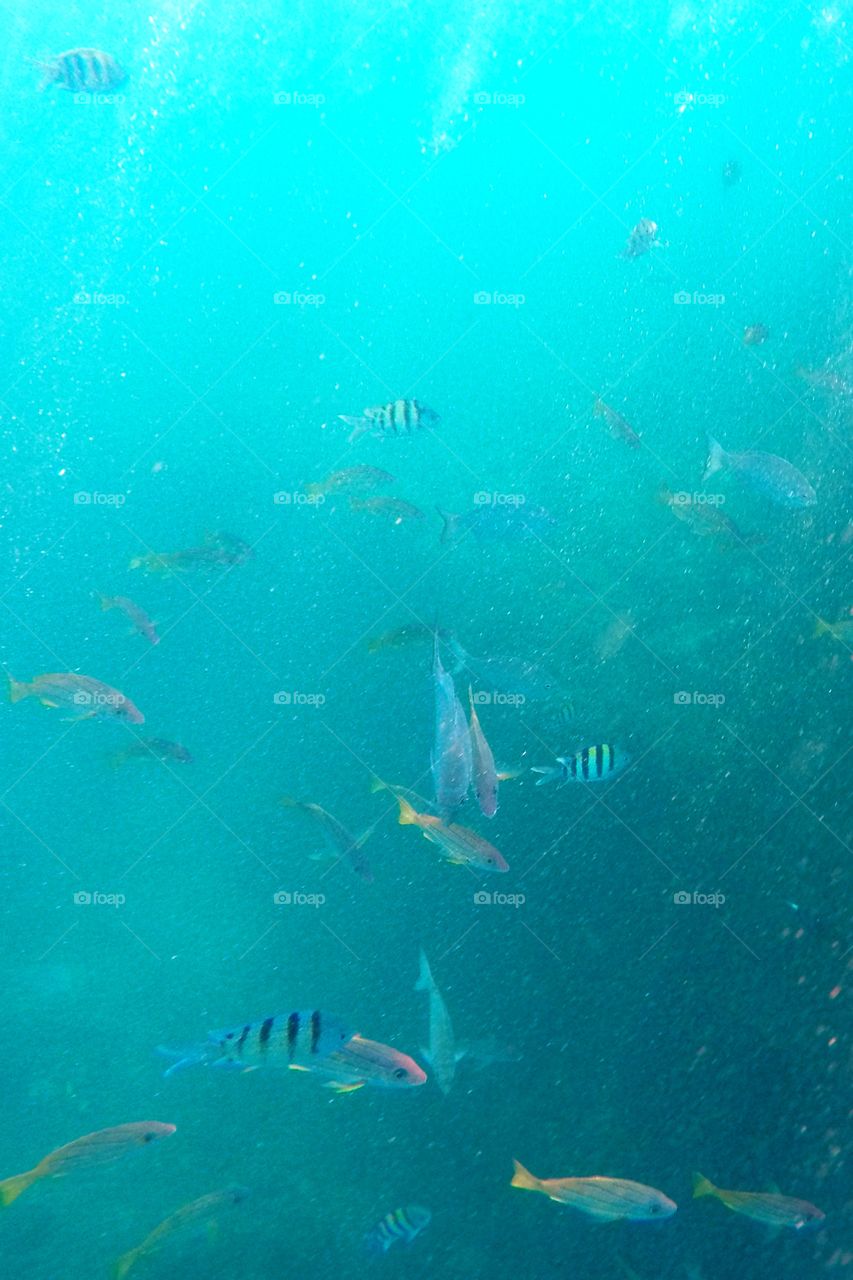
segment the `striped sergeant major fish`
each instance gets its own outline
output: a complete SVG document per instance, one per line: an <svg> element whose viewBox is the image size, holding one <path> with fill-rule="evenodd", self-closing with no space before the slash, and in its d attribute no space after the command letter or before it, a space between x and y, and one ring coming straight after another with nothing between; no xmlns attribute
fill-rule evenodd
<svg viewBox="0 0 853 1280"><path fill-rule="evenodd" d="M556 780L561 786L571 781L591 782L605 780L615 775L628 763L629 756L611 744L601 744L578 751L572 757L557 757L558 765L549 767L534 767L531 771L542 775L535 785L541 786Z"/></svg>
<svg viewBox="0 0 853 1280"><path fill-rule="evenodd" d="M40 87L41 91L54 84L65 90L76 92L98 92L115 90L126 82L128 75L111 55L100 50L88 48L77 48L57 55L46 62L38 63L44 73L44 78Z"/></svg>
<svg viewBox="0 0 853 1280"><path fill-rule="evenodd" d="M430 1210L418 1205L410 1205L395 1209L384 1216L364 1238L367 1251L372 1254L383 1254L395 1243L401 1240L410 1245L418 1234L429 1225L432 1215Z"/></svg>
<svg viewBox="0 0 853 1280"><path fill-rule="evenodd" d="M315 1010L279 1014L235 1028L209 1032L206 1044L185 1049L176 1049L160 1046L158 1052L175 1060L165 1073L166 1078L186 1066L201 1065L249 1071L264 1067L282 1069L309 1068L339 1050L351 1040L354 1033L335 1016Z"/></svg>
<svg viewBox="0 0 853 1280"><path fill-rule="evenodd" d="M340 419L353 429L348 439L350 444L365 434L370 434L378 438L413 434L420 428L432 427L440 420L438 414L426 405L414 399L399 399L382 405L365 408L361 416L338 415Z"/></svg>

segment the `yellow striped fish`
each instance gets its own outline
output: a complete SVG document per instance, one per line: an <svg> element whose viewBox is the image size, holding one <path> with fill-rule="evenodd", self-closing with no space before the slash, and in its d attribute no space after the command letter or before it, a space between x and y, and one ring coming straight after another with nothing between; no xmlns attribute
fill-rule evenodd
<svg viewBox="0 0 853 1280"><path fill-rule="evenodd" d="M433 426L440 420L438 414L430 408L417 400L411 399L399 399L382 405L365 408L361 416L338 415L340 419L353 429L349 439L350 444L363 435L369 433L379 438L390 436L410 435L420 428Z"/></svg>
<svg viewBox="0 0 853 1280"><path fill-rule="evenodd" d="M198 1230L203 1225L210 1235L216 1228L216 1215L224 1209L243 1202L250 1193L246 1187L232 1186L220 1191L207 1194L183 1206L165 1219L149 1233L141 1243L118 1258L114 1266L113 1274L116 1280L122 1280L140 1259L149 1257L157 1252L172 1239Z"/></svg>
<svg viewBox="0 0 853 1280"><path fill-rule="evenodd" d="M511 1186L540 1192L557 1202L574 1208L600 1221L630 1220L635 1221L657 1220L671 1217L676 1211L677 1205L657 1189L628 1180L597 1176L553 1179L538 1179L515 1159Z"/></svg>
<svg viewBox="0 0 853 1280"><path fill-rule="evenodd" d="M592 782L606 780L616 774L627 764L629 756L611 744L602 744L583 749L568 757L557 757L557 765L549 767L533 767L532 772L544 775L537 780L537 787L555 781L563 785L570 781Z"/></svg>
<svg viewBox="0 0 853 1280"><path fill-rule="evenodd" d="M39 64L44 72L44 79L40 87L41 91L54 84L65 90L77 92L108 92L121 86L127 79L127 74L111 55L100 50L88 48L79 48L64 52L44 63Z"/></svg>
<svg viewBox="0 0 853 1280"><path fill-rule="evenodd" d="M724 1190L715 1186L701 1174L695 1173L693 1177L693 1198L709 1196L720 1200L728 1209L774 1228L788 1227L798 1231L823 1221L825 1214L818 1208L809 1202L774 1192L764 1193Z"/></svg>

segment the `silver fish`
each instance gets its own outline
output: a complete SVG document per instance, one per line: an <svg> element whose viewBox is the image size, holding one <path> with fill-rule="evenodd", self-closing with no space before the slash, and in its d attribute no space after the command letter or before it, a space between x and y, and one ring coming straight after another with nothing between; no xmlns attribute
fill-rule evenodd
<svg viewBox="0 0 853 1280"><path fill-rule="evenodd" d="M812 485L793 464L778 456L759 451L750 451L735 453L727 453L714 438L709 437L709 453L703 478L703 482L719 471L731 470L750 488L780 505L797 508L812 506L817 502L817 495Z"/></svg>
<svg viewBox="0 0 853 1280"><path fill-rule="evenodd" d="M439 640L437 632L434 639L434 659L433 670L435 705L435 737L430 762L435 789L436 803L442 814L450 813L464 803L470 787L472 774L472 751L470 735L464 711L456 694L452 678L442 665L439 649Z"/></svg>
<svg viewBox="0 0 853 1280"><path fill-rule="evenodd" d="M432 1067L439 1087L446 1096L449 1092L455 1075L457 1059L452 1025L447 1008L434 980L425 954L421 949L419 977L415 987L415 991L426 991L429 996L429 1048L421 1052Z"/></svg>

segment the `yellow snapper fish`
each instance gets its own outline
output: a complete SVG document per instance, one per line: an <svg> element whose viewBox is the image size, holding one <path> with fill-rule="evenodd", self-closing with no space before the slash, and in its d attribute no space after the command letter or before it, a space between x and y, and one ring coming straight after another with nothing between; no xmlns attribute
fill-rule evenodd
<svg viewBox="0 0 853 1280"><path fill-rule="evenodd" d="M122 1280L140 1259L146 1259L160 1251L165 1245L177 1237L197 1232L201 1228L205 1228L209 1236L216 1230L216 1217L222 1210L243 1202L250 1194L249 1189L241 1186L232 1186L225 1189L207 1194L183 1206L166 1218L146 1236L140 1244L119 1257L114 1265L113 1272L115 1280Z"/></svg>
<svg viewBox="0 0 853 1280"><path fill-rule="evenodd" d="M718 1199L730 1210L774 1228L786 1227L799 1231L823 1221L826 1215L818 1208L809 1202L773 1192L763 1193L723 1190L717 1187L701 1174L695 1173L693 1177L693 1198L712 1197Z"/></svg>
<svg viewBox="0 0 853 1280"><path fill-rule="evenodd" d="M411 1057L381 1043L356 1035L350 1041L314 1067L302 1068L314 1075L329 1077L323 1085L340 1093L352 1092L366 1086L395 1089L406 1089L422 1085L427 1079L426 1073Z"/></svg>
<svg viewBox="0 0 853 1280"><path fill-rule="evenodd" d="M376 779L371 786L373 791L384 789L390 790L395 796L399 807L399 825L414 825L420 828L425 838L438 846L446 860L456 865L463 865L478 870L494 872L506 872L510 869L502 855L494 846L471 830L453 823L446 823L436 816L417 812L399 791Z"/></svg>
<svg viewBox="0 0 853 1280"><path fill-rule="evenodd" d="M515 1159L511 1186L543 1193L552 1200L576 1209L600 1221L630 1220L635 1221L659 1220L670 1217L677 1211L677 1205L657 1189L629 1180L597 1176L553 1179L538 1179Z"/></svg>
<svg viewBox="0 0 853 1280"><path fill-rule="evenodd" d="M35 1182L43 1178L65 1176L79 1169L85 1169L117 1160L133 1149L145 1146L176 1133L175 1125L152 1121L125 1124L93 1132L49 1153L31 1170L0 1181L0 1204L6 1207Z"/></svg>

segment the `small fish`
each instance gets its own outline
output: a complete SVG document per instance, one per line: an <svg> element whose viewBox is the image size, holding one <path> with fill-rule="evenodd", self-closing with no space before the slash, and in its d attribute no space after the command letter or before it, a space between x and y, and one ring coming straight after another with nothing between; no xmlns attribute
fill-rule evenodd
<svg viewBox="0 0 853 1280"><path fill-rule="evenodd" d="M622 415L604 402L600 397L594 401L593 412L595 416L603 418L613 439L622 440L632 448L639 448L641 444L641 439Z"/></svg>
<svg viewBox="0 0 853 1280"><path fill-rule="evenodd" d="M378 496L365 498L350 498L350 508L355 512L362 512L387 517L394 525L398 525L407 520L424 519L424 513L414 505L401 499L385 496Z"/></svg>
<svg viewBox="0 0 853 1280"><path fill-rule="evenodd" d="M455 865L465 865L476 870L502 873L509 870L508 864L496 848L474 832L456 824L446 824L439 817L423 813L418 813L398 789L390 787L378 779L373 779L372 790L388 789L395 795L399 808L399 825L414 825L420 828L425 838L439 847L445 859Z"/></svg>
<svg viewBox="0 0 853 1280"><path fill-rule="evenodd" d="M797 376L804 380L808 386L814 389L826 391L833 395L844 397L853 396L853 384L843 378L827 367L816 370L810 370L801 366L796 369Z"/></svg>
<svg viewBox="0 0 853 1280"><path fill-rule="evenodd" d="M352 1092L364 1086L395 1089L406 1089L419 1086L426 1082L427 1075L412 1058L386 1045L356 1035L324 1060L309 1069L313 1075L328 1076L327 1086L338 1092Z"/></svg>
<svg viewBox="0 0 853 1280"><path fill-rule="evenodd" d="M490 818L495 816L498 806L498 788L499 780L492 751L484 734L476 711L473 692L469 685L469 701L470 707L469 730L472 753L472 767L473 783L481 813Z"/></svg>
<svg viewBox="0 0 853 1280"><path fill-rule="evenodd" d="M436 633L436 629L426 624L416 623L398 627L370 639L367 644L368 652L374 654L384 650L401 648L422 640L433 639ZM445 641L451 634L440 629L437 633L440 640Z"/></svg>
<svg viewBox="0 0 853 1280"><path fill-rule="evenodd" d="M35 1182L43 1178L64 1176L78 1169L86 1169L117 1160L133 1149L150 1144L175 1133L176 1125L153 1121L144 1121L125 1124L93 1132L49 1153L32 1170L0 1181L0 1204L6 1207Z"/></svg>
<svg viewBox="0 0 853 1280"><path fill-rule="evenodd" d="M215 1228L217 1216L222 1210L241 1203L250 1195L249 1189L241 1186L232 1186L225 1189L207 1194L186 1204L166 1218L148 1234L140 1244L119 1257L114 1265L113 1273L115 1280L122 1280L140 1259L145 1259L157 1253L172 1240L196 1233L203 1226L210 1235Z"/></svg>
<svg viewBox="0 0 853 1280"><path fill-rule="evenodd" d="M847 616L831 624L820 618L817 619L812 638L817 638L823 635L830 635L834 640L848 645L853 644L853 617Z"/></svg>
<svg viewBox="0 0 853 1280"><path fill-rule="evenodd" d="M457 1061L452 1023L444 1000L434 981L425 953L421 949L419 976L415 986L415 991L426 991L429 996L429 1046L424 1055L434 1071L436 1080L445 1097L452 1087Z"/></svg>
<svg viewBox="0 0 853 1280"><path fill-rule="evenodd" d="M364 465L358 465L353 467L335 471L326 476L324 480L307 486L306 491L310 496L325 496L338 493L370 493L379 488L389 487L395 483L395 477L385 471L375 467Z"/></svg>
<svg viewBox="0 0 853 1280"><path fill-rule="evenodd" d="M346 859L354 872L367 882L373 882L374 877L369 861L362 851L362 847L372 833L372 827L360 837L356 838L333 816L317 804L300 802L289 797L282 797L282 804L288 807L297 808L311 816L319 825L328 847L336 858Z"/></svg>
<svg viewBox="0 0 853 1280"><path fill-rule="evenodd" d="M426 405L414 399L399 399L382 405L365 408L361 416L338 415L340 419L354 429L348 439L349 444L368 433L378 438L414 434L418 429L434 427L440 420L439 415Z"/></svg>
<svg viewBox="0 0 853 1280"><path fill-rule="evenodd" d="M434 638L433 680L434 687L435 721L434 744L431 754L431 770L435 789L436 803L440 811L445 814L451 813L465 802L472 778L472 749L469 729L461 703L456 694L452 678L444 668L441 661L438 633Z"/></svg>
<svg viewBox="0 0 853 1280"><path fill-rule="evenodd" d="M9 675L9 695L12 703L34 696L45 706L53 708L60 707L77 711L75 719L104 718L114 718L130 724L140 724L144 722L144 716L128 698L117 690L97 679L72 672L44 674L36 677L29 683L16 681Z"/></svg>
<svg viewBox="0 0 853 1280"><path fill-rule="evenodd" d="M242 564L252 558L254 553L251 547L242 540L228 533L214 533L207 536L202 546L183 549L168 553L151 553L131 559L129 567L133 569L143 568L146 572L167 574L182 571L190 567L227 568Z"/></svg>
<svg viewBox="0 0 853 1280"><path fill-rule="evenodd" d="M759 451L749 451L738 453L726 453L715 439L709 436L709 453L703 478L703 482L721 470L731 470L750 487L780 505L799 508L815 505L817 498L814 488L798 469L785 459Z"/></svg>
<svg viewBox="0 0 853 1280"><path fill-rule="evenodd" d="M595 645L595 655L598 662L602 663L610 660L620 652L629 636L633 634L635 619L632 613L629 611L623 614L615 615L602 633Z"/></svg>
<svg viewBox="0 0 853 1280"><path fill-rule="evenodd" d="M116 608L122 611L129 619L137 632L149 641L153 645L160 644L160 637L156 631L156 627L144 610L129 598L121 596L109 597L99 596L101 609L105 611Z"/></svg>
<svg viewBox="0 0 853 1280"><path fill-rule="evenodd" d="M693 1198L709 1196L719 1199L728 1209L773 1227L788 1227L797 1231L825 1220L825 1214L811 1203L774 1192L761 1193L721 1190L700 1174L693 1174Z"/></svg>
<svg viewBox="0 0 853 1280"><path fill-rule="evenodd" d="M736 160L731 160L724 163L721 173L722 181L724 186L729 188L737 184L740 180L742 175L742 171L740 163Z"/></svg>
<svg viewBox="0 0 853 1280"><path fill-rule="evenodd" d="M77 92L108 92L123 85L127 79L127 74L110 54L96 49L78 48L60 54L45 62L37 63L44 70L44 79L40 87L41 91L56 83L61 89Z"/></svg>
<svg viewBox="0 0 853 1280"><path fill-rule="evenodd" d="M715 502L702 502L701 495L685 492L673 493L664 486L658 492L658 500L668 507L673 515L685 524L692 533L701 537L715 537L727 545L739 544L744 547L748 547L762 540L756 536L743 534L735 522L725 515Z"/></svg>
<svg viewBox="0 0 853 1280"><path fill-rule="evenodd" d="M659 228L657 223L648 218L642 218L631 231L627 242L621 256L627 259L632 259L643 255L659 243L658 236Z"/></svg>
<svg viewBox="0 0 853 1280"><path fill-rule="evenodd" d="M540 786L556 781L563 785L570 781L593 782L607 780L620 771L628 762L628 756L611 744L603 744L583 749L570 757L557 757L559 767L534 767L531 771L542 775L535 785Z"/></svg>
<svg viewBox="0 0 853 1280"><path fill-rule="evenodd" d="M416 1205L408 1205L388 1213L364 1237L365 1248L369 1254L384 1254L392 1245L402 1240L409 1246L417 1235L429 1225L432 1216L430 1210Z"/></svg>
<svg viewBox="0 0 853 1280"><path fill-rule="evenodd" d="M621 1220L644 1221L669 1218L677 1211L677 1205L659 1190L633 1181L599 1176L552 1179L538 1179L515 1160L511 1186L541 1192L557 1202L579 1210L600 1221L616 1221Z"/></svg>
<svg viewBox="0 0 853 1280"><path fill-rule="evenodd" d="M470 534L478 541L489 542L516 542L542 538L549 528L555 525L556 521L544 508L520 503L504 504L484 503L462 514L448 512L439 507L435 508L444 523L440 540L442 544L455 543Z"/></svg>
<svg viewBox="0 0 853 1280"><path fill-rule="evenodd" d="M760 323L745 327L743 338L743 344L747 346L757 345L761 345L769 338L770 334L768 328Z"/></svg>
<svg viewBox="0 0 853 1280"><path fill-rule="evenodd" d="M209 1032L207 1043L186 1049L172 1049L160 1045L158 1052L175 1060L164 1074L168 1077L185 1067L197 1065L239 1069L249 1071L264 1067L283 1069L310 1067L346 1045L354 1034L337 1017L316 1010L277 1014L233 1029Z"/></svg>
<svg viewBox="0 0 853 1280"><path fill-rule="evenodd" d="M171 761L177 763L193 763L193 757L186 747L178 743L158 738L138 738L126 748L114 754L111 758L111 764L116 768L131 759L144 759L150 761Z"/></svg>

